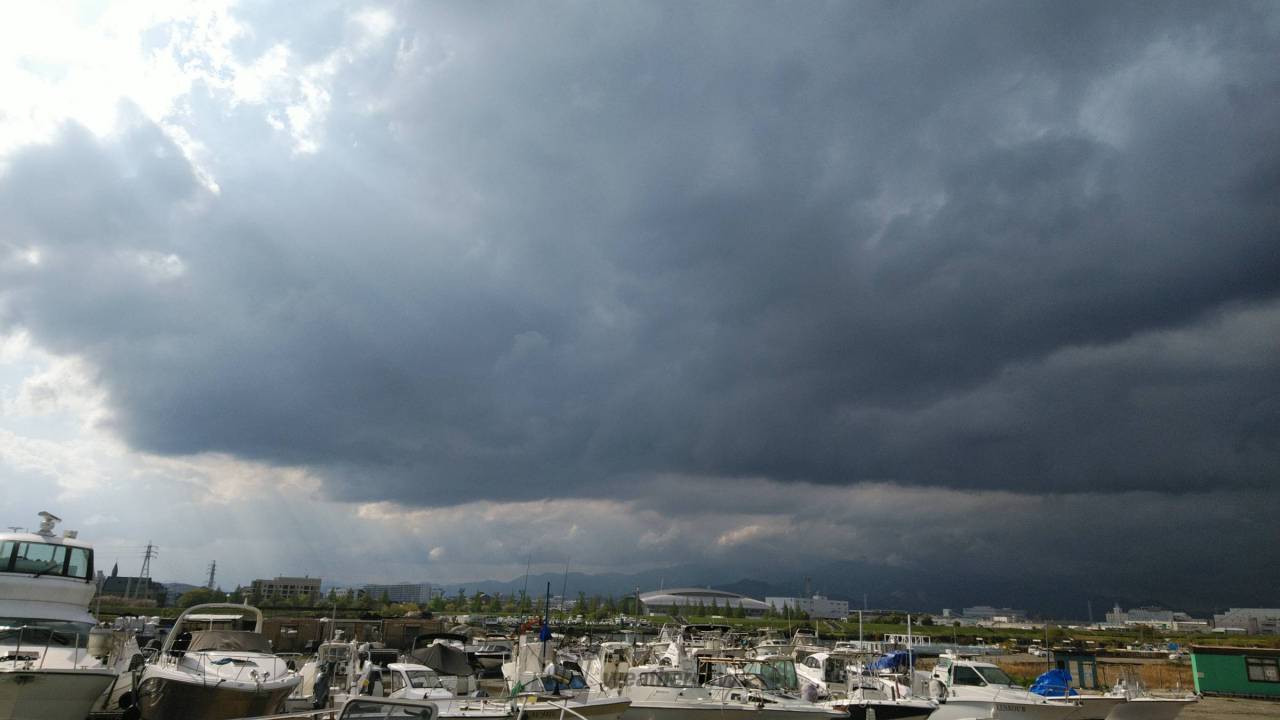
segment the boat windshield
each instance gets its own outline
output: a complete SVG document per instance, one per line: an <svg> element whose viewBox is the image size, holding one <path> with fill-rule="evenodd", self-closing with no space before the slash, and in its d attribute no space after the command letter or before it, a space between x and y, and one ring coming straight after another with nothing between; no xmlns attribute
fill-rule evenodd
<svg viewBox="0 0 1280 720"><path fill-rule="evenodd" d="M50 620L0 617L0 645L48 645L72 647L85 645L90 631L94 626L89 623L79 623Z"/></svg>
<svg viewBox="0 0 1280 720"><path fill-rule="evenodd" d="M444 688L443 683L437 674L433 672L424 670L409 670L404 672L411 687L416 689L435 688Z"/></svg>
<svg viewBox="0 0 1280 720"><path fill-rule="evenodd" d="M0 543L0 572L21 573L42 576L68 577L87 581L92 575L92 549L76 547L59 544L5 540Z"/></svg>
<svg viewBox="0 0 1280 720"><path fill-rule="evenodd" d="M997 667L991 666L981 666L983 667L975 668L987 683L993 685L1000 685L1015 686L1016 684L1011 677Z"/></svg>

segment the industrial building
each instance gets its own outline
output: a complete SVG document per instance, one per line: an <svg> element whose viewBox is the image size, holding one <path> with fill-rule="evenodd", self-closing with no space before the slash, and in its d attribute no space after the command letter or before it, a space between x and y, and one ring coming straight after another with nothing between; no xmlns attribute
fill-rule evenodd
<svg viewBox="0 0 1280 720"><path fill-rule="evenodd" d="M1227 631L1236 629L1250 635L1265 634L1280 634L1280 608L1233 608L1224 613L1214 615L1214 628L1220 631Z"/></svg>

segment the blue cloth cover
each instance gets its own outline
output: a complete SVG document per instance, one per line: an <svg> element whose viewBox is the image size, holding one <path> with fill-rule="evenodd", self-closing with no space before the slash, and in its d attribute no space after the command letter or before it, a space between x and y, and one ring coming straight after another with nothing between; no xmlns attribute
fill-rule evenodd
<svg viewBox="0 0 1280 720"><path fill-rule="evenodd" d="M1071 676L1069 671L1062 669L1054 669L1041 674L1032 684L1029 689L1032 693L1048 697L1077 696L1078 692L1071 688Z"/></svg>

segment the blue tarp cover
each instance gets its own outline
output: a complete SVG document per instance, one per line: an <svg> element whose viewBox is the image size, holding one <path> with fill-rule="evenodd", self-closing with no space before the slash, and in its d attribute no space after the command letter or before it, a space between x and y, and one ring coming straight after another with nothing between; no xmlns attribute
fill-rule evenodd
<svg viewBox="0 0 1280 720"><path fill-rule="evenodd" d="M873 662L870 667L871 670L880 671L886 670L891 671L895 671L908 668L910 665L910 651L898 650L885 655Z"/></svg>
<svg viewBox="0 0 1280 720"><path fill-rule="evenodd" d="M1071 676L1068 670L1061 669L1054 669L1041 674L1028 689L1033 693L1049 697L1061 697L1065 695L1075 696L1079 693L1071 687Z"/></svg>

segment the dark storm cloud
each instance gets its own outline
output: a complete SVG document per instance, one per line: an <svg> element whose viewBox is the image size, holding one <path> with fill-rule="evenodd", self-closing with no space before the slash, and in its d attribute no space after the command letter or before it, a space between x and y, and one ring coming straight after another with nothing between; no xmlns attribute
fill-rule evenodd
<svg viewBox="0 0 1280 720"><path fill-rule="evenodd" d="M69 127L54 144L24 151L0 180L0 223L12 248L39 247L39 265L8 258L0 268L0 318L58 352L83 354L99 371L122 435L136 447L169 455L209 451L318 469L336 497L420 503L608 491L653 472L841 483L865 480L1036 491L1264 487L1277 468L1280 356L1276 351L1280 166L1280 28L1269 4L898 4L725 6L656 4L398 7L398 26L374 48L335 65L315 154L297 154L267 119L281 108L228 103L220 89L197 89L183 124L210 149L207 168L221 190L211 194L162 132L142 120L106 142ZM284 41L307 62L330 55L352 35L250 18L256 31L238 47L251 56ZM1172 359L1174 341L1201 349Z"/></svg>

